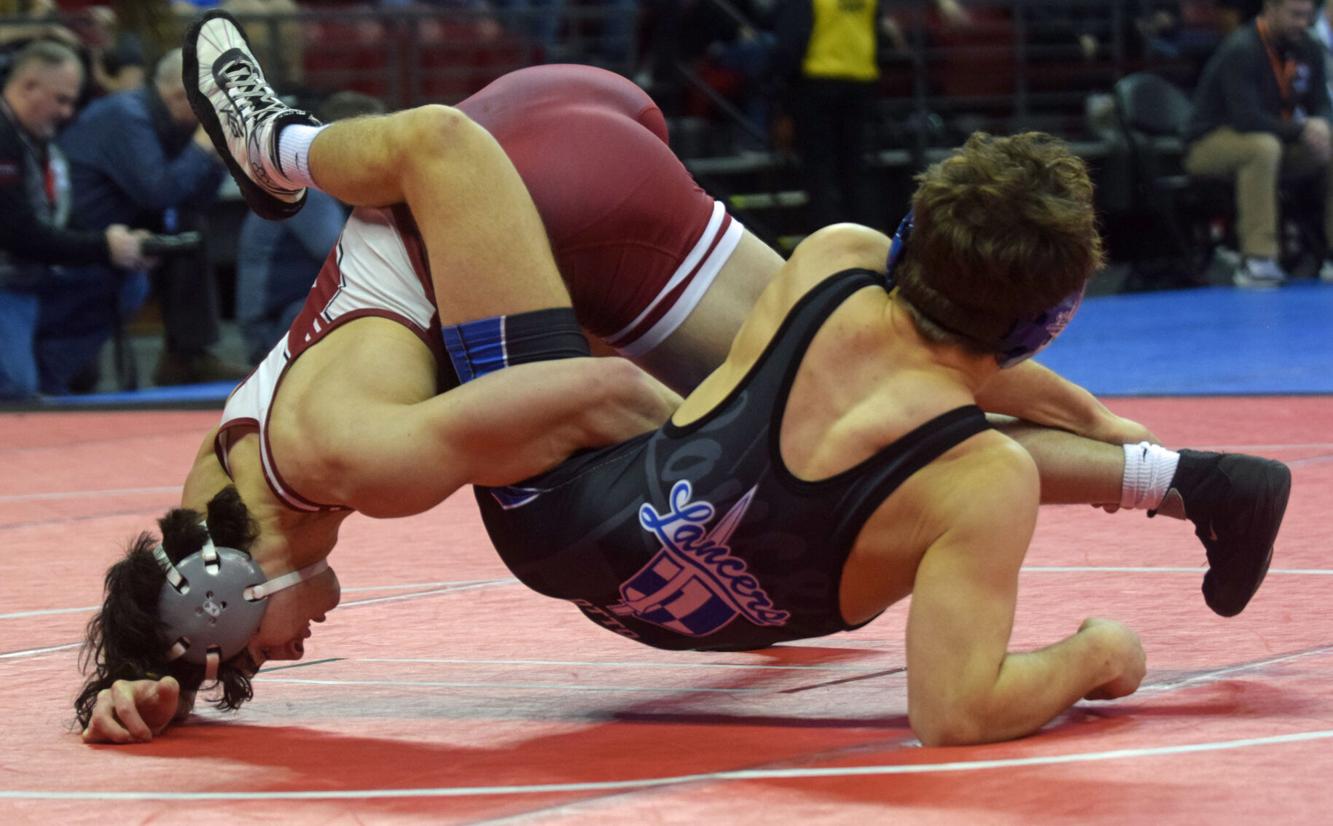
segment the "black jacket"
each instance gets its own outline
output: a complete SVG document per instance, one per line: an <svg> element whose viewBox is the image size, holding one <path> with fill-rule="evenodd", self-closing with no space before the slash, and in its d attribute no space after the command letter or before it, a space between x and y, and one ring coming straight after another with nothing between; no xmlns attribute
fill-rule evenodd
<svg viewBox="0 0 1333 826"><path fill-rule="evenodd" d="M1303 120L1310 117L1329 118L1330 104L1325 81L1325 69L1319 45L1308 35L1304 35L1298 44L1288 47L1284 55L1293 58L1297 65L1292 87L1293 100L1299 113L1288 121L1282 118L1283 105L1278 83L1254 22L1239 28L1224 40L1207 64L1194 96L1194 111L1186 131L1185 140L1193 141L1219 127L1228 126L1239 132L1268 132L1288 143L1297 140L1301 133Z"/></svg>
<svg viewBox="0 0 1333 826"><path fill-rule="evenodd" d="M0 101L0 289L34 289L51 277L55 265L70 264L109 263L109 251L103 231L77 232L64 229L70 202L69 171L64 159L54 147L31 137L19 126L7 105Z"/></svg>

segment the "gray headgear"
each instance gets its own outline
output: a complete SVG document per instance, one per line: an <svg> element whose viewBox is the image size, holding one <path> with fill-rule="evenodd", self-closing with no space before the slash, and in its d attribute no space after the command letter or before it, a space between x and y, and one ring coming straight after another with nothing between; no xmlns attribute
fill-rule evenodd
<svg viewBox="0 0 1333 826"><path fill-rule="evenodd" d="M170 661L178 659L206 666L205 683L215 682L219 663L241 652L258 629L267 608L267 596L317 575L329 567L324 560L270 580L248 554L232 548L215 547L210 536L200 550L173 564L160 544L152 551L166 578L159 597L159 615L172 642L167 654Z"/></svg>

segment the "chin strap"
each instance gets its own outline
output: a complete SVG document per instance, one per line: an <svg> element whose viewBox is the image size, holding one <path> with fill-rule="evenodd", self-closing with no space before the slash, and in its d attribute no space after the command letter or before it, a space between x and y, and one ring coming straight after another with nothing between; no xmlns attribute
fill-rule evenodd
<svg viewBox="0 0 1333 826"><path fill-rule="evenodd" d="M328 564L325 559L286 574L267 580L263 583L246 588L243 592L243 597L250 601L257 601L265 598L277 592L293 586L316 576L328 569Z"/></svg>

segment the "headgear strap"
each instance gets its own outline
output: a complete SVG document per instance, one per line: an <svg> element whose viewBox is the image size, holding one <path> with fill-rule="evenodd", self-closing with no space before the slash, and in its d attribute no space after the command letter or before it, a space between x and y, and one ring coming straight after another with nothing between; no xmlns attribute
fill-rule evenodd
<svg viewBox="0 0 1333 826"><path fill-rule="evenodd" d="M1055 305L1032 317L1012 319L1005 319L983 309L968 307L945 295L918 277L897 278L894 271L901 265L914 225L914 214L910 210L900 223L892 240L886 262L886 285L888 289L898 288L906 300L924 317L945 331L995 354L997 362L1002 368L1020 363L1046 347L1062 331L1081 303L1085 289L1078 289Z"/></svg>

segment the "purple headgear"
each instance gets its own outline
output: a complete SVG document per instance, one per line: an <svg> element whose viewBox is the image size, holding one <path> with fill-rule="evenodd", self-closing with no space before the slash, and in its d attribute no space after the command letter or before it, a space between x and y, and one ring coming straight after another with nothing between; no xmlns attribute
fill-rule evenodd
<svg viewBox="0 0 1333 826"><path fill-rule="evenodd" d="M914 215L910 210L895 232L887 258L885 279L888 290L897 286L918 312L945 331L974 342L995 354L996 362L1003 368L1010 367L1030 358L1051 343L1064 329L1079 307L1084 296L1084 288L1078 289L1053 306L1032 317L1018 318L1007 324L992 317L982 317L966 312L940 293L919 281L899 282L893 273L901 261L914 226ZM986 325L994 328L987 332Z"/></svg>

